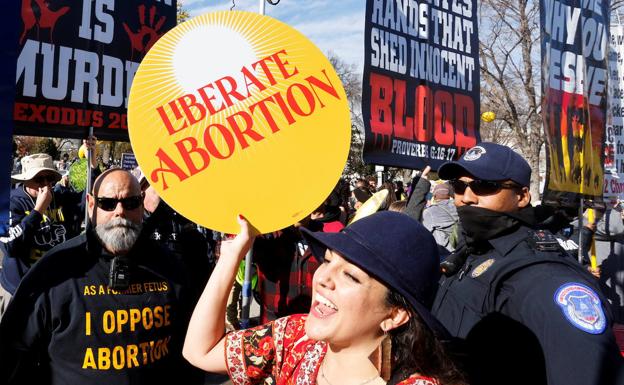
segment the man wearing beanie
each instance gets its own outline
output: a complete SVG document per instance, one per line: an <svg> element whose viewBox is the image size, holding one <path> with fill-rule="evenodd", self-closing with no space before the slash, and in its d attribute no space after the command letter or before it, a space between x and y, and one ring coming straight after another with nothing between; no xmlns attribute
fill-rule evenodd
<svg viewBox="0 0 624 385"><path fill-rule="evenodd" d="M603 385L624 383L623 363L614 340L611 318L604 298L595 279L559 248L558 243L549 233L535 228L536 222L529 191L531 168L523 158L508 147L484 142L468 150L459 160L443 164L438 171L440 178L448 180L455 193L455 203L467 244L451 256L457 268L442 279L432 311L458 341L465 358L465 367L471 384L504 384Z"/></svg>

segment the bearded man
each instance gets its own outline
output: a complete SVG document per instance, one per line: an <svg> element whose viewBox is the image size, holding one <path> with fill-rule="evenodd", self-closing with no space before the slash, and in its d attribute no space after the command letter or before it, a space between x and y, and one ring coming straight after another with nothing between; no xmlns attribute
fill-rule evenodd
<svg viewBox="0 0 624 385"><path fill-rule="evenodd" d="M128 172L119 168L105 171L95 182L92 194L87 196L90 224L87 232L49 251L31 269L24 278L7 310L0 326L0 384L170 384L188 376L188 366L181 357L181 345L191 309L184 270L169 254L141 234L143 214L143 199L138 181Z"/></svg>

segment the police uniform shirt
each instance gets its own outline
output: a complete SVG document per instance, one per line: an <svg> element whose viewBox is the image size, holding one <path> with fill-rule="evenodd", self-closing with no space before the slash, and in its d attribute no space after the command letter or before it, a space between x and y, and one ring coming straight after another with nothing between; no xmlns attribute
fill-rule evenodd
<svg viewBox="0 0 624 385"><path fill-rule="evenodd" d="M432 311L454 337L458 337L465 354L465 363L471 384L537 384L564 385L615 384L616 371L622 373L622 360L617 349L604 299L593 278L559 251L540 251L528 241L533 231L523 226L511 234L489 241L493 248L482 255L470 255L463 267L457 274L443 279Z"/></svg>
<svg viewBox="0 0 624 385"><path fill-rule="evenodd" d="M181 347L191 308L181 300L185 297L184 276L171 257L153 245L140 239L128 258L133 261L129 289L122 291L112 290L108 285L111 256L104 253L99 245L87 251L86 242L87 236L83 234L54 249L40 260L25 277L8 309L0 326L0 383L32 384L171 384L184 377L188 366L181 357Z"/></svg>

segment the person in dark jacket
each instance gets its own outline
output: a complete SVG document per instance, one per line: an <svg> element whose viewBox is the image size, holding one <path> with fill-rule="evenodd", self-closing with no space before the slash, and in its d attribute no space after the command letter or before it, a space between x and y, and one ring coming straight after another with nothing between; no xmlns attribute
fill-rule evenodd
<svg viewBox="0 0 624 385"><path fill-rule="evenodd" d="M8 236L0 238L2 249L4 256L0 273L0 318L14 293L22 278L33 264L47 251L76 235L80 227L73 223L73 214L81 205L84 209L83 195L74 191L55 189L55 184L61 179L61 175L55 168L52 157L47 154L36 154L23 157L21 162L22 166L21 172L12 176L13 181L20 184L11 191L9 208L10 212L10 227Z"/></svg>
<svg viewBox="0 0 624 385"><path fill-rule="evenodd" d="M209 237L205 237L198 229L197 225L178 213L159 197L154 188L148 185L144 192L144 233L153 241L170 251L173 256L185 266L189 276L192 289L198 299L212 271L215 258L214 253L216 243L213 239L211 230Z"/></svg>
<svg viewBox="0 0 624 385"><path fill-rule="evenodd" d="M423 212L426 206L427 200L427 195L429 192L431 187L431 183L428 178L431 167L427 165L419 175L415 175L411 183L411 190L404 213L416 220L422 223Z"/></svg>
<svg viewBox="0 0 624 385"><path fill-rule="evenodd" d="M356 186L353 192L353 196L355 200L353 208L357 210L362 204L372 196L372 192L370 190L367 185L367 181L363 178L359 178L356 182Z"/></svg>

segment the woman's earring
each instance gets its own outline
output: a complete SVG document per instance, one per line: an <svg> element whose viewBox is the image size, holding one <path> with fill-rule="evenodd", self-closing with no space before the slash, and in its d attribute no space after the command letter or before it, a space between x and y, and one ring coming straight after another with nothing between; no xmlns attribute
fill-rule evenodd
<svg viewBox="0 0 624 385"><path fill-rule="evenodd" d="M381 367L380 376L387 382L390 378L392 370L392 346L391 337L388 331L384 329L382 329L384 333L384 338L381 344Z"/></svg>

